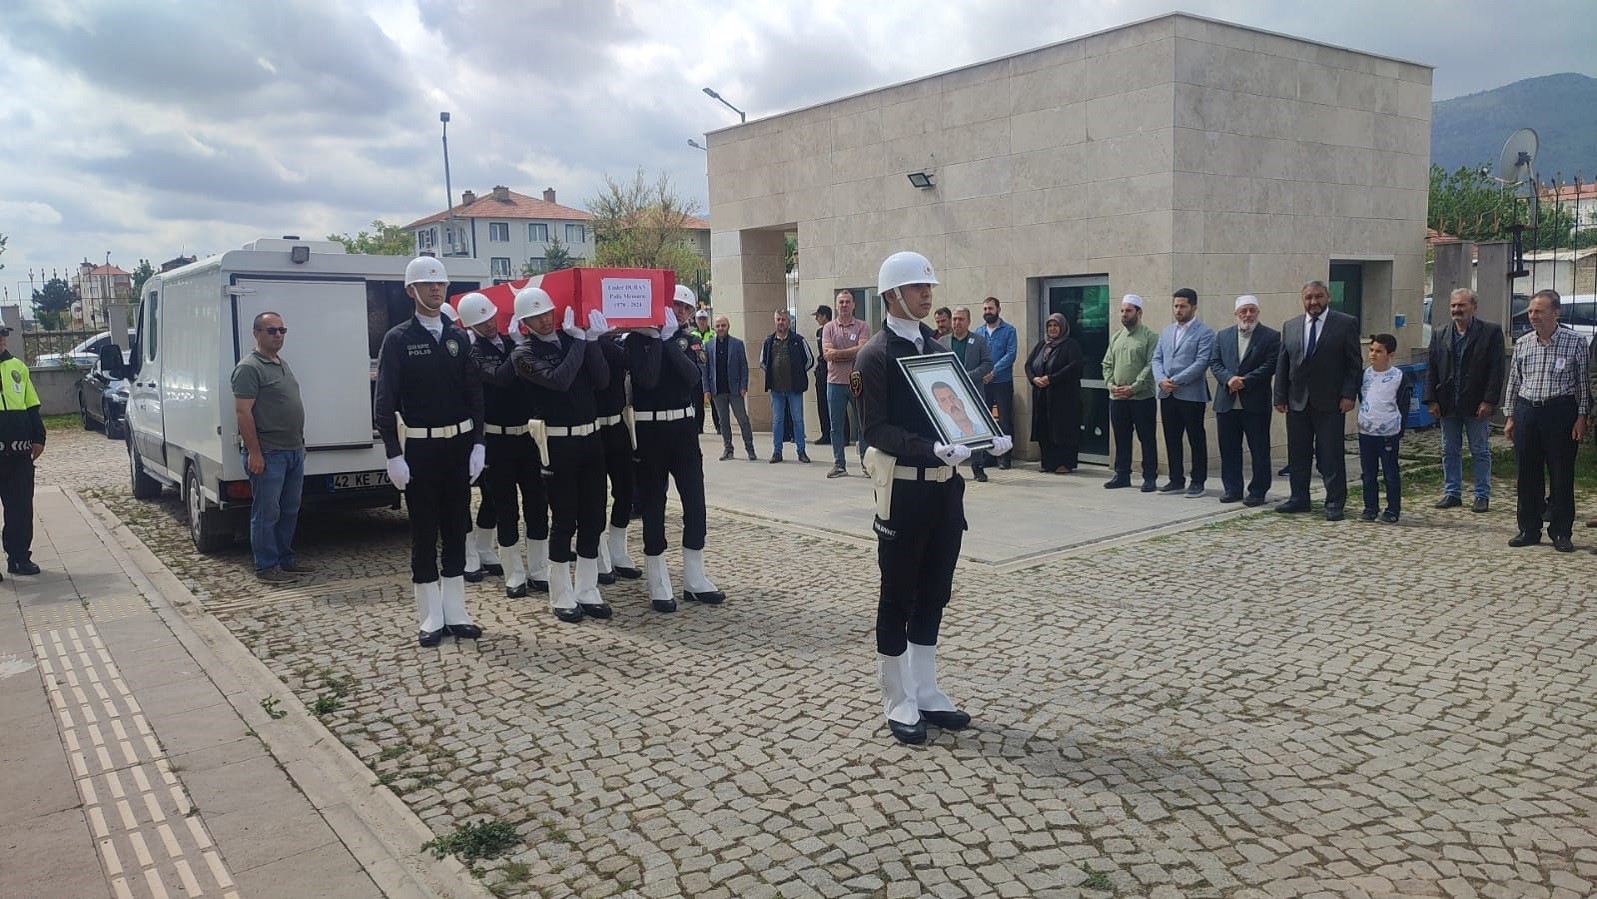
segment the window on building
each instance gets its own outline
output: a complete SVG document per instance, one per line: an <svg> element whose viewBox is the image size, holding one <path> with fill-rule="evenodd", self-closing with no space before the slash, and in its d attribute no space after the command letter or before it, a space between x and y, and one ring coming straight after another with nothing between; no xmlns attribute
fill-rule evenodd
<svg viewBox="0 0 1597 899"><path fill-rule="evenodd" d="M499 280L509 280L511 277L511 260L507 257L491 257L491 274L494 279Z"/></svg>
<svg viewBox="0 0 1597 899"><path fill-rule="evenodd" d="M535 243L547 243L549 238L548 227L547 223L531 223L529 226L529 241Z"/></svg>
<svg viewBox="0 0 1597 899"><path fill-rule="evenodd" d="M580 224L572 224L568 223L565 227L565 241L568 245L572 245L585 243L585 226Z"/></svg>
<svg viewBox="0 0 1597 899"><path fill-rule="evenodd" d="M545 272L547 263L545 257L530 257L528 260L529 271L533 274L541 274Z"/></svg>
<svg viewBox="0 0 1597 899"><path fill-rule="evenodd" d="M509 242L509 224L506 222L489 222L489 238L491 242Z"/></svg>
<svg viewBox="0 0 1597 899"><path fill-rule="evenodd" d="M417 231L417 244L418 250L424 251L433 249L436 243L437 233L434 229L429 228Z"/></svg>

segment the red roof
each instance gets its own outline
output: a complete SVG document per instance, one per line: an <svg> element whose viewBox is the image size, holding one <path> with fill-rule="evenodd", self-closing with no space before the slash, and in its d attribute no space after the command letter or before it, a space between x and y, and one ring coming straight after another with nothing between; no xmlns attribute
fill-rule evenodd
<svg viewBox="0 0 1597 899"><path fill-rule="evenodd" d="M529 219L588 221L593 217L584 211L520 194L513 191L507 191L507 200L496 199L492 192L479 196L471 203L457 205L452 211L457 218ZM424 225L445 220L450 211L443 211L423 218L404 226L403 230L411 230Z"/></svg>

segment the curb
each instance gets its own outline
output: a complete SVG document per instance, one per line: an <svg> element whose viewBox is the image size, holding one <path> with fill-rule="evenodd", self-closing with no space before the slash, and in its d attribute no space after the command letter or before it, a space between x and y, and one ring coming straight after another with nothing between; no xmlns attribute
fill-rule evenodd
<svg viewBox="0 0 1597 899"><path fill-rule="evenodd" d="M407 899L482 899L493 895L453 856L436 861L419 848L435 835L393 792L371 785L375 774L315 718L296 709L280 720L272 720L256 701L260 696L293 693L215 617L207 612L187 587L125 526L102 504L60 487L94 530L100 532L110 553L165 624L226 697L229 704L252 730L385 896Z"/></svg>

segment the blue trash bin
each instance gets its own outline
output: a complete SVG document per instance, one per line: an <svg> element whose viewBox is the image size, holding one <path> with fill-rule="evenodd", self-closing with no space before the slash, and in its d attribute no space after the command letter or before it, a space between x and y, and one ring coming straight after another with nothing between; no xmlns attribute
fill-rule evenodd
<svg viewBox="0 0 1597 899"><path fill-rule="evenodd" d="M1413 386L1412 396L1405 426L1410 429L1425 428L1435 424L1435 420L1424 403L1423 399L1427 368L1427 362L1418 362L1398 366L1401 370L1411 373Z"/></svg>

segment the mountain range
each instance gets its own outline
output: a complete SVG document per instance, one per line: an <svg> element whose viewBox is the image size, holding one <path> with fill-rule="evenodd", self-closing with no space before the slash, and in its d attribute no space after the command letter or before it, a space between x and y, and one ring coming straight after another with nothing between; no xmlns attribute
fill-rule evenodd
<svg viewBox="0 0 1597 899"><path fill-rule="evenodd" d="M1597 178L1597 78L1575 73L1562 73L1517 81L1494 89L1433 103L1431 160L1450 172L1464 166L1492 165L1494 173L1506 139L1517 129L1528 127L1538 132L1539 146L1534 165L1539 180L1550 183L1560 172L1565 183L1573 181L1577 171L1586 183Z"/></svg>

